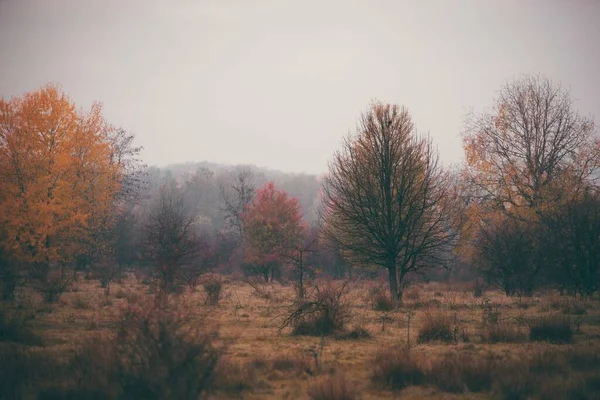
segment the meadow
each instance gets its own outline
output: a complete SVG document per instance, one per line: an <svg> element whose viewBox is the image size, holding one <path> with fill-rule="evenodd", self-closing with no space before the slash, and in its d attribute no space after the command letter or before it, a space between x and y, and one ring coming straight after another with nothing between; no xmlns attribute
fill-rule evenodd
<svg viewBox="0 0 600 400"><path fill-rule="evenodd" d="M328 311L337 313L338 323L328 335L302 335L297 323L281 328L293 308L294 288L280 283L250 283L226 277L212 276L221 284L217 298L206 293L211 285L201 285L170 296L170 323L185 326L186 340L200 343L199 348L169 342L169 333L157 332L161 357L149 359L147 368L135 377L138 387L153 387L150 391L127 396L113 388L115 366L110 352L131 352L128 363L138 362L144 329L150 329L159 310L152 308L152 290L131 275L111 285L108 297L98 281L84 279L82 274L56 304L46 304L38 294L25 288L19 289L15 302L2 304L0 322L1 398L177 398L318 399L522 399L600 399L600 300L577 298L549 292L530 297L507 297L498 291L478 291L469 283L442 283L414 284L405 292L403 306L394 309L387 299L385 282L374 280L318 281L323 291L334 291L345 285ZM191 353L202 360L196 365L186 358ZM197 392L188 390L190 383L203 385ZM132 336L132 321L138 321L143 320ZM130 343L115 350L114 343Z"/></svg>

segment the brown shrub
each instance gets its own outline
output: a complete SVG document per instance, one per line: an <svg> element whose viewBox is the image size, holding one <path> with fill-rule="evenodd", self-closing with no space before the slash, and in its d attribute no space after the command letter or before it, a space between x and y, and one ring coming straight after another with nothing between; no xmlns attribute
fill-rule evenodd
<svg viewBox="0 0 600 400"><path fill-rule="evenodd" d="M394 390L398 390L413 385L419 385L423 383L425 379L425 375L421 366L415 356L406 348L382 348L375 356L372 366L373 372L372 377L372 381L390 388Z"/></svg>
<svg viewBox="0 0 600 400"><path fill-rule="evenodd" d="M386 312L395 309L394 303L388 293L384 290L378 287L375 287L370 292L370 297L372 308L377 311L382 311Z"/></svg>
<svg viewBox="0 0 600 400"><path fill-rule="evenodd" d="M307 300L294 303L280 326L280 331L290 325L294 328L292 332L295 335L307 335L312 336L331 335L339 332L343 332L346 325L350 318L350 299L351 281L347 280L340 283L332 281L328 281L315 284L315 290L312 292Z"/></svg>
<svg viewBox="0 0 600 400"><path fill-rule="evenodd" d="M203 282L203 287L206 294L206 298L205 303L208 305L213 305L213 306L218 304L221 298L224 293L224 286L219 278L215 277L211 277Z"/></svg>
<svg viewBox="0 0 600 400"><path fill-rule="evenodd" d="M107 397L112 398L113 393L119 393L118 397L131 398L169 398L194 399L210 388L220 352L212 343L212 337L209 333L193 327L188 323L189 319L185 312L175 309L156 309L152 300L138 304L125 306L122 310L116 337L107 339L100 344L99 340L90 341L82 345L70 365L78 384L78 389L97 390L104 388Z"/></svg>
<svg viewBox="0 0 600 400"><path fill-rule="evenodd" d="M568 343L572 341L573 331L573 325L570 317L558 315L550 315L538 318L531 323L529 330L529 337L531 341L545 341L553 343Z"/></svg>
<svg viewBox="0 0 600 400"><path fill-rule="evenodd" d="M355 390L352 384L346 379L344 375L340 373L338 373L328 376L319 378L308 387L308 397L313 400L353 400L358 398Z"/></svg>
<svg viewBox="0 0 600 400"><path fill-rule="evenodd" d="M450 342L454 340L454 334L453 321L449 315L439 312L434 312L429 310L424 313L423 322L419 330L417 339L418 343L422 343L426 342L435 341Z"/></svg>

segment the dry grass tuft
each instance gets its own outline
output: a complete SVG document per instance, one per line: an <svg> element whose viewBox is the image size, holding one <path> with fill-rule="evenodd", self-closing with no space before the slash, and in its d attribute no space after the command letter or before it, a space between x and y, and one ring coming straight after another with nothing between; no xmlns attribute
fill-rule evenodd
<svg viewBox="0 0 600 400"><path fill-rule="evenodd" d="M395 305L390 296L386 291L379 287L371 288L370 295L370 299L373 310L386 312L395 309Z"/></svg>
<svg viewBox="0 0 600 400"><path fill-rule="evenodd" d="M288 372L288 373L292 372L296 373L312 375L313 374L312 365L311 361L307 355L287 353L286 354L279 356L271 361L271 369L278 371Z"/></svg>
<svg viewBox="0 0 600 400"><path fill-rule="evenodd" d="M76 295L78 296L74 296L71 300L71 304L75 309L82 310L88 310L93 308L93 306L88 298L83 295Z"/></svg>
<svg viewBox="0 0 600 400"><path fill-rule="evenodd" d="M519 343L526 340L526 335L516 327L512 326L505 322L500 322L492 324L488 324L483 327L480 333L482 343Z"/></svg>
<svg viewBox="0 0 600 400"><path fill-rule="evenodd" d="M422 343L434 341L450 342L454 340L453 322L451 317L445 313L428 310L424 312L423 322L419 330L417 339L418 343Z"/></svg>
<svg viewBox="0 0 600 400"><path fill-rule="evenodd" d="M354 400L358 398L358 396L353 386L346 378L344 374L340 373L337 373L319 378L308 387L308 397L313 400Z"/></svg>
<svg viewBox="0 0 600 400"><path fill-rule="evenodd" d="M451 392L460 393L465 391L474 392L480 392L490 390L492 386L494 372L493 369L494 365L492 359L488 357L478 357L469 353L447 353L440 360L433 364L427 372L427 382L446 392Z"/></svg>
<svg viewBox="0 0 600 400"><path fill-rule="evenodd" d="M404 299L414 301L418 301L420 298L420 292L416 289L410 289L405 292L403 296Z"/></svg>
<svg viewBox="0 0 600 400"><path fill-rule="evenodd" d="M375 356L372 365L373 374L372 375L372 381L395 390L402 389L409 386L422 384L425 380L425 375L419 362L413 354L406 348L382 348Z"/></svg>

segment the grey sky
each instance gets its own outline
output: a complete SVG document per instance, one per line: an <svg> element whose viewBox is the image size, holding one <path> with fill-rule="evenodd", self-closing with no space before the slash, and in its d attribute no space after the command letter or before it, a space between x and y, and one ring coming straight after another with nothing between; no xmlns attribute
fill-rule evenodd
<svg viewBox="0 0 600 400"><path fill-rule="evenodd" d="M580 112L600 118L600 1L457 1L396 1L172 0L0 0L0 95L10 97L52 81L61 85L79 106L88 107L94 99L103 103L107 120L136 134L146 163L159 165L202 160L227 163L248 163L289 171L323 173L330 157L372 99L407 105L419 130L429 132L439 148L443 162L462 161L460 133L464 115L469 109L480 110L488 107L502 83L522 73L541 73L570 87Z"/></svg>

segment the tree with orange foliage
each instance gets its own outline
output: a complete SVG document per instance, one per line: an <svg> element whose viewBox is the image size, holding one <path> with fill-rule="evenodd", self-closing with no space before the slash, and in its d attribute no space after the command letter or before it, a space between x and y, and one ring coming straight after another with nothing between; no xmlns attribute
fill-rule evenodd
<svg viewBox="0 0 600 400"><path fill-rule="evenodd" d="M497 211L526 220L580 195L594 178L594 174L600 167L600 138L592 120L580 116L572 107L572 100L567 90L543 77L525 76L504 86L495 102L494 113L471 117L463 139L466 158L465 178L471 189L471 198L477 202L484 203Z"/></svg>
<svg viewBox="0 0 600 400"><path fill-rule="evenodd" d="M463 194L468 203L465 213L469 219L461 233L461 256L471 260L491 284L500 277L507 294L519 292L532 293L535 285L540 282L541 270L550 264L541 260L540 242L536 227L544 217L579 199L595 183L600 165L600 138L592 120L581 116L573 109L569 91L543 77L526 76L504 85L495 103L493 113L471 117L463 138L466 162L463 172ZM517 247L523 254L515 256Z"/></svg>
<svg viewBox="0 0 600 400"><path fill-rule="evenodd" d="M291 252L301 243L305 233L305 228L300 211L300 207L297 199L288 197L287 193L276 189L274 184L270 182L258 190L253 200L247 207L243 215L244 225L244 235L245 261L257 266L266 281L273 278L275 266L279 265L290 257Z"/></svg>
<svg viewBox="0 0 600 400"><path fill-rule="evenodd" d="M72 262L93 230L110 214L114 198L121 188L123 180L122 164L114 160L115 148L111 141L112 128L103 119L100 105L95 104L87 111L79 111L66 95L57 86L49 85L10 100L0 99L0 224L4 238L0 245L16 262L35 267L32 271L45 280L52 267L59 266L61 270Z"/></svg>

